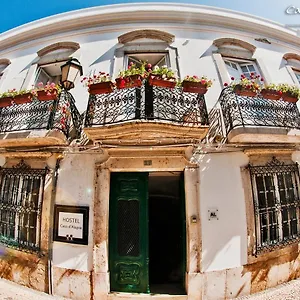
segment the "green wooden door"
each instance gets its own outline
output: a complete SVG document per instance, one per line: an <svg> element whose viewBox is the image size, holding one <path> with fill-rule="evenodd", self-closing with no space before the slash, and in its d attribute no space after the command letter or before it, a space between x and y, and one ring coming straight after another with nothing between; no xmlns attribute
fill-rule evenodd
<svg viewBox="0 0 300 300"><path fill-rule="evenodd" d="M149 293L148 264L149 266L148 249L148 173L111 173L110 204L109 227L109 257L110 283L111 291Z"/></svg>

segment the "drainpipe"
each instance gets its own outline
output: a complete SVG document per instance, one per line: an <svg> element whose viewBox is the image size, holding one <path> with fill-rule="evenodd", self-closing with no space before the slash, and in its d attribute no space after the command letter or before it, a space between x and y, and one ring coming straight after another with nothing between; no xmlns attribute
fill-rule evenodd
<svg viewBox="0 0 300 300"><path fill-rule="evenodd" d="M53 235L54 213L54 209L56 194L57 187L58 175L60 164L60 158L57 158L54 172L52 176L52 183L53 181L52 188L51 198L50 213L49 227L48 252L48 293L53 296L53 269L52 271L53 265Z"/></svg>

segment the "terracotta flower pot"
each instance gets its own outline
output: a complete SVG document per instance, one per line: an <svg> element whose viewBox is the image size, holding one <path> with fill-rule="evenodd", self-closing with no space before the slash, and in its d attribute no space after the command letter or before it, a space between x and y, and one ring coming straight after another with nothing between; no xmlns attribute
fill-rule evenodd
<svg viewBox="0 0 300 300"><path fill-rule="evenodd" d="M29 103L32 101L33 95L30 93L25 93L27 94L19 95L18 95L13 98L13 102L16 104L20 104Z"/></svg>
<svg viewBox="0 0 300 300"><path fill-rule="evenodd" d="M110 93L113 91L114 86L112 82L110 81L106 81L108 82L102 82L90 85L89 88L89 93L93 95L97 94L101 94Z"/></svg>
<svg viewBox="0 0 300 300"><path fill-rule="evenodd" d="M207 91L207 87L199 82L187 81L183 81L182 84L183 92L197 93L202 95L206 93Z"/></svg>
<svg viewBox="0 0 300 300"><path fill-rule="evenodd" d="M257 94L257 92L253 91L250 89L243 88L241 85L237 85L234 87L234 91L237 95L251 97L255 97Z"/></svg>
<svg viewBox="0 0 300 300"><path fill-rule="evenodd" d="M56 100L58 96L58 91L55 89L51 90L53 91L47 91L43 90L37 91L37 98L41 101Z"/></svg>
<svg viewBox="0 0 300 300"><path fill-rule="evenodd" d="M261 96L262 94L263 98L273 100L278 100L282 97L281 96L278 92L278 91L270 89L264 89L261 92Z"/></svg>
<svg viewBox="0 0 300 300"><path fill-rule="evenodd" d="M12 98L10 97L2 97L4 98L0 98L0 108L6 107L12 105Z"/></svg>
<svg viewBox="0 0 300 300"><path fill-rule="evenodd" d="M116 85L118 89L130 88L137 87L141 87L142 85L142 79L141 75L132 75L122 78L116 78Z"/></svg>
<svg viewBox="0 0 300 300"><path fill-rule="evenodd" d="M282 94L282 99L285 101L289 102L294 103L298 101L298 98L294 96L293 96L288 92Z"/></svg>
<svg viewBox="0 0 300 300"><path fill-rule="evenodd" d="M172 78L172 80L165 80L160 76L154 75L150 75L149 78L149 84L153 86L163 87L168 88L173 88L177 85L176 84L175 78Z"/></svg>

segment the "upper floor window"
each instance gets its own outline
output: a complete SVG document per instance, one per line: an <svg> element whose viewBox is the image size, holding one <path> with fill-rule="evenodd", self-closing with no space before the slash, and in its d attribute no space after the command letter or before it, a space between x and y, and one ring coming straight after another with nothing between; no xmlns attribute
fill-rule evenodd
<svg viewBox="0 0 300 300"><path fill-rule="evenodd" d="M3 76L5 70L10 63L10 60L6 59L0 59L0 81Z"/></svg>
<svg viewBox="0 0 300 300"><path fill-rule="evenodd" d="M41 83L46 84L48 82L53 82L57 84L60 82L61 76L61 69L60 67L67 61L60 61L62 62L57 62L48 64L40 65L39 66L36 73L35 85L40 82L43 82Z"/></svg>
<svg viewBox="0 0 300 300"><path fill-rule="evenodd" d="M40 234L41 214L42 204L44 185L46 173L46 169L32 169L22 161L20 164L12 168L2 168L0 171L0 242L6 245L19 249L24 249L34 251L40 251Z"/></svg>
<svg viewBox="0 0 300 300"><path fill-rule="evenodd" d="M295 84L300 84L300 55L293 53L286 53L283 57L286 61L286 67L292 78Z"/></svg>
<svg viewBox="0 0 300 300"><path fill-rule="evenodd" d="M143 62L151 63L151 65L160 67L166 65L179 73L178 68L178 61L177 49L169 44L174 42L175 37L169 33L157 30L148 30L137 30L126 33L118 37L118 42L124 45L116 49L115 53L114 68L112 71L113 75L116 77L120 71L126 69L131 62L139 66Z"/></svg>
<svg viewBox="0 0 300 300"><path fill-rule="evenodd" d="M260 73L255 62L253 61L230 59L224 58L224 61L228 72L230 76L231 77L235 77L233 78L239 79L242 74L245 75L246 78L250 78L251 74L258 75L260 75Z"/></svg>
<svg viewBox="0 0 300 300"><path fill-rule="evenodd" d="M257 62L253 57L256 47L244 41L233 38L221 38L214 41L213 44L216 48L213 52L214 57L217 67L220 76L222 81L222 85L229 82L231 77L233 77L238 80L242 74L246 76L244 77L250 78L251 73L254 73L256 75L262 75L258 66Z"/></svg>
<svg viewBox="0 0 300 300"><path fill-rule="evenodd" d="M35 74L32 84L36 85L40 82L45 83L50 82L59 83L61 76L61 66L72 56L74 56L74 54L80 47L78 43L72 42L61 42L52 44L42 49L37 52L39 59L37 60L35 65L33 65Z"/></svg>
<svg viewBox="0 0 300 300"><path fill-rule="evenodd" d="M151 64L153 66L157 66L161 67L165 65L169 67L170 65L168 53L164 52L150 52L146 53L127 53L126 56L125 62L125 66L128 66L131 62L138 66L140 66L142 62L146 62Z"/></svg>
<svg viewBox="0 0 300 300"><path fill-rule="evenodd" d="M297 164L284 164L273 158L271 162L263 166L249 166L252 185L253 197L255 211L256 227L257 252L267 248L272 248L278 245L287 243L299 238L300 228L300 213L299 184L299 172Z"/></svg>

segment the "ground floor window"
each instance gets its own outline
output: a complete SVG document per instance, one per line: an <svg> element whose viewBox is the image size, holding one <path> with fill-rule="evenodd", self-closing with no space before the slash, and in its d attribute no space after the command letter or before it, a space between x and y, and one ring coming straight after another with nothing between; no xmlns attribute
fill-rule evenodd
<svg viewBox="0 0 300 300"><path fill-rule="evenodd" d="M43 194L46 173L46 169L32 169L23 162L12 168L4 168L0 169L0 243L19 249L34 251L39 251L40 247L40 236L41 214Z"/></svg>
<svg viewBox="0 0 300 300"><path fill-rule="evenodd" d="M297 164L285 164L273 158L271 162L263 166L249 166L251 178L254 204L255 211L257 252L267 249L290 243L298 239L300 230L299 222L300 218L299 183L299 172Z"/></svg>

